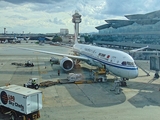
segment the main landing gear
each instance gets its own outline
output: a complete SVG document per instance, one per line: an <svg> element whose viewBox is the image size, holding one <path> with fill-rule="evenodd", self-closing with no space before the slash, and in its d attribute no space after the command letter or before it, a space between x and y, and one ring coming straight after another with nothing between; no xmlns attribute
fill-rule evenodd
<svg viewBox="0 0 160 120"><path fill-rule="evenodd" d="M156 71L154 78L158 78L157 79L159 78L159 73L158 75L159 71Z"/></svg>
<svg viewBox="0 0 160 120"><path fill-rule="evenodd" d="M126 78L121 78L120 83L121 88L122 87L126 87L127 85L126 80L129 80Z"/></svg>

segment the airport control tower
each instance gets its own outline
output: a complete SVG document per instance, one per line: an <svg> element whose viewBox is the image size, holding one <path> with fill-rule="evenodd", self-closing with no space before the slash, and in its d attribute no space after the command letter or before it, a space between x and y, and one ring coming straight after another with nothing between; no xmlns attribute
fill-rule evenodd
<svg viewBox="0 0 160 120"><path fill-rule="evenodd" d="M79 24L81 21L81 15L76 11L74 15L72 15L73 19L72 17L72 22L75 23L75 33L78 38L79 32Z"/></svg>

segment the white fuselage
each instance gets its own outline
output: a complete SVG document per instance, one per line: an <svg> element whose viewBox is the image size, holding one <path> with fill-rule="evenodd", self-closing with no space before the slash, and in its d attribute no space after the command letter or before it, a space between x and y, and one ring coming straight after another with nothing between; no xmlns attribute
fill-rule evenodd
<svg viewBox="0 0 160 120"><path fill-rule="evenodd" d="M122 51L106 48L89 45L81 44L76 44L73 46L74 52L75 52L82 56L88 57L91 62L92 63L96 63L94 64L101 63L103 65L105 65L107 70L108 70L114 74L120 77L125 78L132 79L137 77L138 75L138 68L134 62L133 58L128 54Z"/></svg>

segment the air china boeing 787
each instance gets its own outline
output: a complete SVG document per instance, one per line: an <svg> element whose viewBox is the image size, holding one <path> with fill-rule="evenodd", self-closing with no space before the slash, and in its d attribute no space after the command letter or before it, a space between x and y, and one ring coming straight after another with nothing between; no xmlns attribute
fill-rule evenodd
<svg viewBox="0 0 160 120"><path fill-rule="evenodd" d="M76 55L64 54L52 52L39 50L27 48L20 48L23 49L33 51L35 51L43 53L50 54L58 56L62 56L62 58L60 61L60 65L62 69L66 71L70 71L73 69L74 65L76 62L76 60L84 61L89 64L94 66L98 66L101 67L105 66L106 69L115 75L124 79L132 79L137 77L138 75L138 68L135 63L132 57L128 54L122 51L106 48L95 46L83 44L78 43L76 36L75 38L75 43L73 47L73 52L77 54Z"/></svg>
<svg viewBox="0 0 160 120"><path fill-rule="evenodd" d="M120 77L123 78L132 79L137 77L138 75L138 68L135 63L132 57L128 54L124 52L117 50L106 48L99 47L90 45L76 44L75 44L73 48L75 52L79 53L82 56L86 57L88 59L87 63L91 65L95 65L100 67L105 66L106 69L115 75Z"/></svg>

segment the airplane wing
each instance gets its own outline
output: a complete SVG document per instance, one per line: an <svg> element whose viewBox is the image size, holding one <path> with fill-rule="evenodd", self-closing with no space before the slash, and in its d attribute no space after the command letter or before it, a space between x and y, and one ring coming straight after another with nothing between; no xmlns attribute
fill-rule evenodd
<svg viewBox="0 0 160 120"><path fill-rule="evenodd" d="M138 49L130 50L129 53L135 52L148 48L148 44L146 47L143 47Z"/></svg>
<svg viewBox="0 0 160 120"><path fill-rule="evenodd" d="M17 47L17 48L25 50L33 51L42 53L54 55L59 56L67 57L75 59L84 60L85 61L89 60L87 57L83 56L78 56L74 55L64 54L52 52L47 51L39 50L34 49L26 48Z"/></svg>

